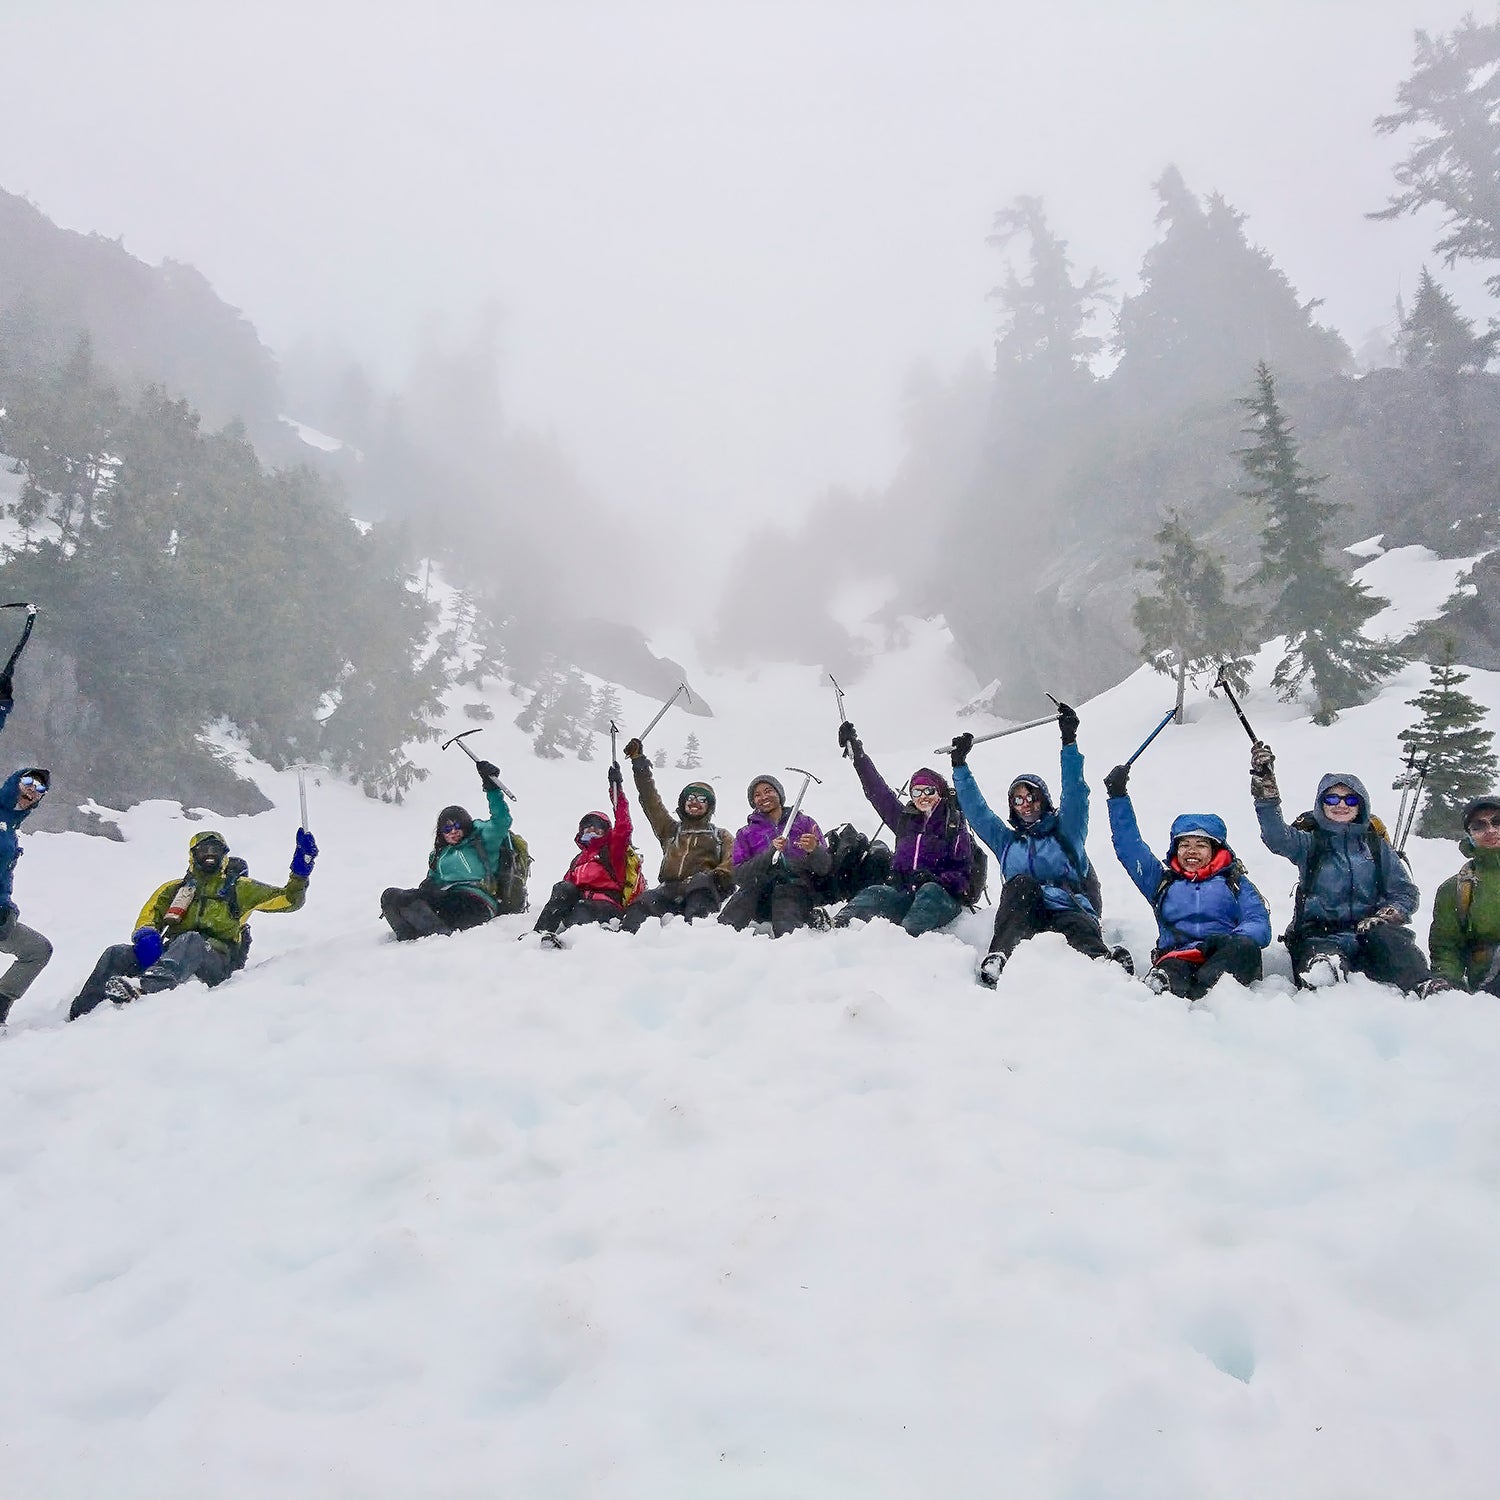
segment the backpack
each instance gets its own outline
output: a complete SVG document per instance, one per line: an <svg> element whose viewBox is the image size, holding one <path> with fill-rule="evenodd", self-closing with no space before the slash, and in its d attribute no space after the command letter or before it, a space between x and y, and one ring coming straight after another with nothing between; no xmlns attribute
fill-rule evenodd
<svg viewBox="0 0 1500 1500"><path fill-rule="evenodd" d="M532 860L527 843L523 837L513 830L508 835L499 852L497 867L490 880L491 893L499 903L499 911L504 914L517 914L529 910L527 886Z"/></svg>
<svg viewBox="0 0 1500 1500"><path fill-rule="evenodd" d="M862 889L885 883L890 875L893 857L891 849L882 841L869 839L850 822L830 831L826 838L830 854L830 868L827 874L813 880L815 894L821 902L845 902Z"/></svg>
<svg viewBox="0 0 1500 1500"><path fill-rule="evenodd" d="M960 830L967 832L969 848L968 873L964 890L959 898L962 904L972 909L976 909L982 896L987 895L988 864L988 854L981 840L968 829L956 796L950 797L947 812L947 832L951 840L956 838Z"/></svg>
<svg viewBox="0 0 1500 1500"><path fill-rule="evenodd" d="M238 924L240 913L237 886L240 879L249 875L248 862L240 856L230 856L224 860L223 877L218 893L207 899L221 902L228 910L233 920ZM227 944L232 972L245 967L252 939L248 923L240 928L238 942ZM196 886L196 881L190 874L188 882Z"/></svg>
<svg viewBox="0 0 1500 1500"><path fill-rule="evenodd" d="M1319 835L1323 832L1312 810L1297 815L1290 827L1315 835L1308 856L1306 880L1299 880L1293 891L1293 916L1288 935L1302 927L1307 888L1312 885L1322 859L1327 854L1327 841ZM1385 895L1384 862L1382 856L1382 845L1391 849L1409 870L1411 864L1404 851L1394 850L1383 821L1372 813L1366 829L1366 843L1376 871L1378 905Z"/></svg>
<svg viewBox="0 0 1500 1500"><path fill-rule="evenodd" d="M624 873L619 877L621 888L621 905L627 907L647 888L649 883L645 874L641 854L631 843L627 847ZM616 874L610 862L609 852L607 848L600 850L599 858L612 875Z"/></svg>

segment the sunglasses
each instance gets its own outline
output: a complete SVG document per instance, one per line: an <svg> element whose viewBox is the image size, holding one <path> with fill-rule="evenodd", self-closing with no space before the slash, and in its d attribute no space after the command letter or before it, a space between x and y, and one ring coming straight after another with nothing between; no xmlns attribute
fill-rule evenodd
<svg viewBox="0 0 1500 1500"><path fill-rule="evenodd" d="M914 800L918 799L937 798L940 794L938 788L929 784L919 784L911 787L911 796Z"/></svg>
<svg viewBox="0 0 1500 1500"><path fill-rule="evenodd" d="M685 794L683 799L684 805L697 803L706 805L708 800L704 794L697 792L690 792Z"/></svg>
<svg viewBox="0 0 1500 1500"><path fill-rule="evenodd" d="M20 789L33 792L40 796L44 796L48 790L48 786L36 778L29 776L24 776L19 779L18 785Z"/></svg>
<svg viewBox="0 0 1500 1500"><path fill-rule="evenodd" d="M452 832L464 832L464 825L457 821L450 820L445 822L440 825L439 830L440 834L446 835Z"/></svg>
<svg viewBox="0 0 1500 1500"><path fill-rule="evenodd" d="M1023 786L1016 789L1011 796L1012 805L1023 803L1032 803L1041 801L1039 792L1027 786Z"/></svg>
<svg viewBox="0 0 1500 1500"><path fill-rule="evenodd" d="M1352 807L1359 807L1362 803L1362 798L1357 794L1352 792L1344 794L1329 792L1324 794L1321 800L1323 805L1330 808L1341 805Z"/></svg>
<svg viewBox="0 0 1500 1500"><path fill-rule="evenodd" d="M1500 831L1500 814L1490 817L1474 816L1467 825L1467 831Z"/></svg>

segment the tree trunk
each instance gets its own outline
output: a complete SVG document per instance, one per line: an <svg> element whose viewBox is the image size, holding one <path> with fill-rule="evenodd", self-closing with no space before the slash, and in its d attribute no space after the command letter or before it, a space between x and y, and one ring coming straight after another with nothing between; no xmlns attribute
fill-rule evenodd
<svg viewBox="0 0 1500 1500"><path fill-rule="evenodd" d="M1187 660L1184 653L1177 651L1177 688L1174 724L1181 725L1184 721L1185 686L1187 671Z"/></svg>

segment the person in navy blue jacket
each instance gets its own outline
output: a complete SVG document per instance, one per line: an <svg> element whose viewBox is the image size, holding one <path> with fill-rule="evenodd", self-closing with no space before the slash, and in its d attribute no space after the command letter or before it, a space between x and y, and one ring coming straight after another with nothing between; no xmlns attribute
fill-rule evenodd
<svg viewBox="0 0 1500 1500"><path fill-rule="evenodd" d="M52 944L38 931L22 923L12 895L15 866L22 852L18 835L19 828L42 801L50 786L49 771L36 767L24 767L11 774L0 786L0 953L11 954L13 961L0 977L0 1029L4 1024L12 1006L26 991L52 957ZM7 720L13 706L13 688L8 676L0 678L0 730Z"/></svg>
<svg viewBox="0 0 1500 1500"><path fill-rule="evenodd" d="M1201 999L1225 973L1247 985L1262 977L1262 952L1271 942L1270 914L1260 893L1244 873L1228 843L1224 819L1212 814L1182 814L1172 822L1167 858L1158 860L1142 838L1127 788L1129 766L1119 765L1104 779L1112 840L1117 857L1135 885L1151 903L1157 919L1158 938L1146 984L1158 993L1166 990L1190 1000Z"/></svg>
<svg viewBox="0 0 1500 1500"><path fill-rule="evenodd" d="M993 988L1009 956L1020 942L1046 930L1059 933L1076 950L1092 958L1112 958L1131 970L1129 953L1105 944L1096 905L1088 893L1090 872L1086 851L1089 792L1083 776L1083 758L1075 739L1080 719L1070 706L1059 704L1058 722L1062 737L1060 805L1054 805L1045 780L1028 772L1015 777L1008 788L1008 819L1002 819L988 806L965 762L975 738L966 732L952 741L953 784L963 813L973 832L993 851L1004 882L997 906L990 950L980 964L977 979Z"/></svg>

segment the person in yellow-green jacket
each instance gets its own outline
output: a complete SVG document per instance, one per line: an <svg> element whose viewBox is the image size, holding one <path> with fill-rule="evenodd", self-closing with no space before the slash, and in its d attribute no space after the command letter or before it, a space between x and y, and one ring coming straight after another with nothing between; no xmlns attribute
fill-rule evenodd
<svg viewBox="0 0 1500 1500"><path fill-rule="evenodd" d="M1500 795L1490 794L1470 800L1463 812L1464 835L1459 848L1469 858L1459 873L1441 885L1434 899L1429 945L1434 977L1427 992L1448 989L1463 989L1500 996Z"/></svg>
<svg viewBox="0 0 1500 1500"><path fill-rule="evenodd" d="M245 963L250 936L247 924L254 912L289 912L301 909L318 849L310 832L299 828L289 877L284 885L275 886L250 878L245 860L231 857L223 835L207 829L190 838L188 871L160 886L143 906L131 941L106 948L70 1009L70 1021L87 1014L107 999L119 1004L175 986L194 976L211 987L220 984Z"/></svg>

